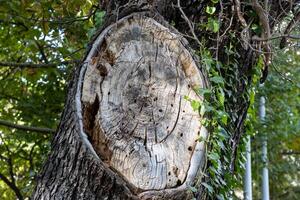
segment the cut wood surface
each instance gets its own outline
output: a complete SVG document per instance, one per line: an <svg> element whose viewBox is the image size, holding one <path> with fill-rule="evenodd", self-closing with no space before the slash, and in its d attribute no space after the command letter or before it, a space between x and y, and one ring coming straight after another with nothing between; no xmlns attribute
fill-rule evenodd
<svg viewBox="0 0 300 200"><path fill-rule="evenodd" d="M198 112L193 110L190 103L185 96L191 99L201 101L202 97L197 95L193 89L205 87L204 79L191 54L185 46L186 42L181 36L153 19L142 15L135 14L122 19L106 28L95 41L85 61L85 65L82 69L84 74L81 98L83 115L83 130L87 135L96 153L100 159L127 181L136 187L143 190L156 190L179 187L185 187L192 182L198 171L204 154L204 143L197 141L199 137L207 137L206 129L200 125L201 119Z"/></svg>

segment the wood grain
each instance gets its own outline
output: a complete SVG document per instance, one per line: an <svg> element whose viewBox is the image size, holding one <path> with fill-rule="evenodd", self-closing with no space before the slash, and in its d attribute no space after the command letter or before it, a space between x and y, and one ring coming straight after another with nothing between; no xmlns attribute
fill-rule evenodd
<svg viewBox="0 0 300 200"><path fill-rule="evenodd" d="M110 167L117 172L127 181L142 190L160 190L185 185L195 177L203 157L204 144L197 141L198 136L207 137L206 129L201 126L199 113L193 110L190 103L183 97L187 96L192 99L201 101L203 99L195 93L194 88L203 88L205 84L200 71L190 53L183 44L181 36L173 32L153 19L139 15L132 15L110 26L99 36L97 45L90 52L85 61L87 65L83 82L81 101L82 101L84 130L87 134L98 156Z"/></svg>

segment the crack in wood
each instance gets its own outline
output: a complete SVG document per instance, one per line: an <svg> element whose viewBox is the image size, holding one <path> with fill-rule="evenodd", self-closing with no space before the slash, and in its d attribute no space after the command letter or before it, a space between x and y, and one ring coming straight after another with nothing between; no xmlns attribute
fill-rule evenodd
<svg viewBox="0 0 300 200"><path fill-rule="evenodd" d="M166 134L168 135L159 142L163 142L169 137L167 136L171 135L175 128L178 122L180 114L181 108L181 102L182 98L180 96L179 105L179 106L177 114L176 120L173 126L173 127L169 133L170 134Z"/></svg>

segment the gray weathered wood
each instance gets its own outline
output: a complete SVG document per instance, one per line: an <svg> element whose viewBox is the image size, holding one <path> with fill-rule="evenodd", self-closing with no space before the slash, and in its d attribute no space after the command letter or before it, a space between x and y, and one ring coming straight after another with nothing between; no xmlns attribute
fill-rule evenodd
<svg viewBox="0 0 300 200"><path fill-rule="evenodd" d="M205 79L185 41L174 29L167 28L167 22L159 22L143 13L130 15L114 23L103 30L95 40L80 68L78 68L71 83L65 109L59 129L53 141L52 151L42 171L33 199L183 199L192 198L189 186L199 182L204 159L204 143L197 140L201 135L204 139L207 135L205 128L199 123L201 119L197 111L193 110L190 103L183 97L187 96L192 99L201 101L202 97L198 96L192 89L206 87Z"/></svg>
<svg viewBox="0 0 300 200"><path fill-rule="evenodd" d="M137 188L145 190L155 190L178 187L184 183L189 173L196 173L190 170L193 166L196 170L200 167L201 158L191 162L192 155L199 156L199 152L204 150L204 144L197 141L198 136L206 137L205 128L201 128L199 112L193 110L189 101L184 98L186 96L199 102L203 99L195 93L194 88L203 88L205 84L197 65L188 51L179 40L181 36L172 32L151 18L138 15L132 15L121 20L108 28L100 35L85 61L87 65L84 77L82 95L81 99L85 107L97 106L92 109L100 109L91 117L86 117L86 124L93 120L94 127L90 127L86 130L93 139L93 145L99 155L110 166L118 172ZM86 109L86 116L90 115L90 109Z"/></svg>

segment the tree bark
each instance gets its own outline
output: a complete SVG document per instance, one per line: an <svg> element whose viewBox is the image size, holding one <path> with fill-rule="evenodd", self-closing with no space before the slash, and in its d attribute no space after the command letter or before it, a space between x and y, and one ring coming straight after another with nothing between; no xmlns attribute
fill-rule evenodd
<svg viewBox="0 0 300 200"><path fill-rule="evenodd" d="M80 66L75 71L69 86L67 99L61 122L52 142L52 149L39 177L33 199L193 199L207 199L206 192L201 185L203 168L206 164L205 156L206 146L196 138L208 136L204 127L199 122L203 116L198 116L188 101L200 101L204 98L196 94L193 88L208 88L207 76L198 59L192 51L192 47L199 47L199 39L195 40L194 36L205 38L204 46L211 49L212 54L218 62L228 64L231 68L218 68L225 81L225 109L230 116L226 128L231 134L226 144L230 150L230 160L221 157L229 152L220 152L223 169L234 172L235 161L238 145L244 129L244 122L249 104L247 93L252 81L252 71L258 57L252 46L262 47L261 41L251 41L253 34L249 28L251 23L260 18L245 18L242 12L252 6L235 1L225 5L221 2L216 6L222 33L218 32L216 38L208 32L204 32L192 23L207 23L206 7L210 4L205 1L192 1L152 0L142 0L132 1L118 0L108 1L102 0L101 5L106 11L105 24L92 41L89 49ZM270 16L270 33L275 24L274 19L282 19L277 3L272 0ZM225 53L234 42L235 54ZM183 38L191 34L189 43ZM197 191L193 193L189 186L195 187ZM235 64L229 63L229 59L234 60ZM285 8L290 9L288 3ZM234 18L237 12L238 18Z"/></svg>
<svg viewBox="0 0 300 200"><path fill-rule="evenodd" d="M197 110L193 110L189 100L196 100L200 101L204 98L195 93L194 88L207 88L207 78L196 57L181 34L169 25L159 14L148 11L129 14L106 27L95 39L87 55L80 66L76 71L69 87L69 92L65 108L59 128L52 142L52 150L39 178L33 199L189 199L193 197L190 186L199 186L202 176L201 170L204 165L205 144L196 138L207 138L207 131L200 123L201 118Z"/></svg>

